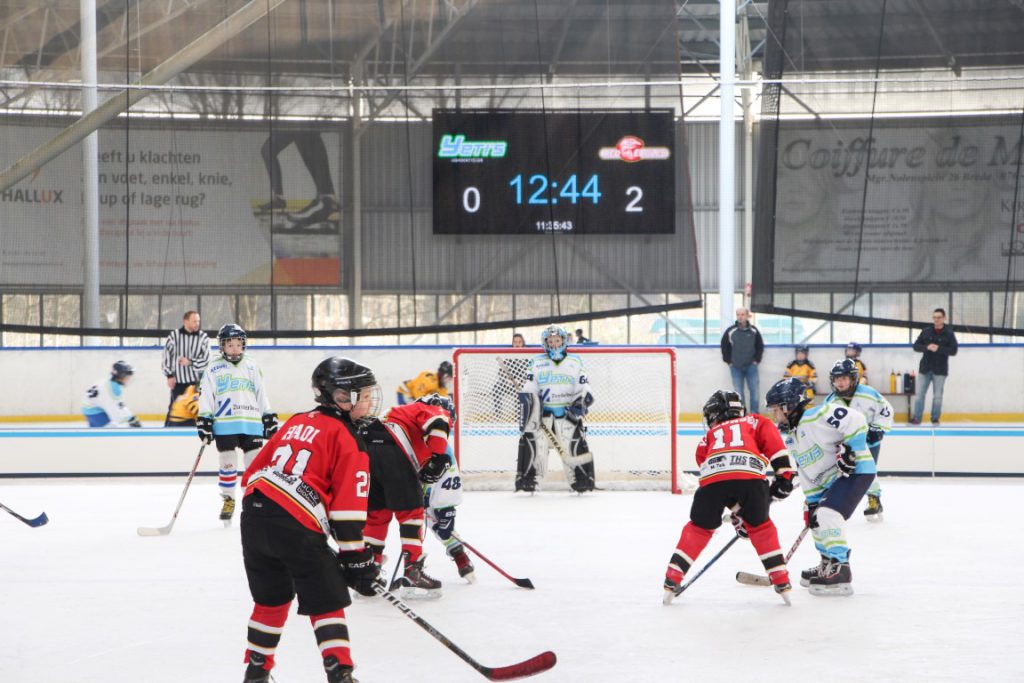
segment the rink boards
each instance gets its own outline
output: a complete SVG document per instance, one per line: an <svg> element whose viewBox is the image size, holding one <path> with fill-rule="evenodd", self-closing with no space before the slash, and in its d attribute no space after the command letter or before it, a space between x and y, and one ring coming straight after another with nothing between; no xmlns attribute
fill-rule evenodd
<svg viewBox="0 0 1024 683"><path fill-rule="evenodd" d="M186 474L190 469L201 444L193 429L105 429L32 427L0 430L0 477L77 476L142 476ZM955 476L1024 476L1024 426L953 426L937 427L897 427L884 439L882 446L880 468L883 474ZM692 471L695 467L692 454L703 431L695 426L685 426L678 429L678 445L681 470ZM205 475L217 474L218 465L216 449L207 448L198 471ZM474 453L470 450L462 453L462 466L469 471L474 467ZM512 433L503 437L515 442L517 435ZM595 449L595 457L600 460L602 454ZM507 466L514 469L514 461Z"/></svg>

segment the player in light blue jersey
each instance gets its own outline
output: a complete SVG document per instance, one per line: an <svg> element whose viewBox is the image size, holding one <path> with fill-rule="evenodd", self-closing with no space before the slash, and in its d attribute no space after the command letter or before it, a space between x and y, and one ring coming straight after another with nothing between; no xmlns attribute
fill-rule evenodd
<svg viewBox="0 0 1024 683"><path fill-rule="evenodd" d="M88 422L90 427L103 427L109 424L114 427L129 427L138 428L143 425L123 401L124 389L134 375L134 368L122 359L113 364L109 377L99 381L88 389L82 405L82 411Z"/></svg>
<svg viewBox="0 0 1024 683"><path fill-rule="evenodd" d="M850 550L843 528L875 478L876 467L866 444L867 424L862 414L838 401L827 401L820 406L808 410L804 384L795 378L788 378L774 384L766 395L766 402L791 454L796 462L806 498L805 519L821 557L820 565L801 573L801 585L809 588L812 595L852 595L852 577L849 560Z"/></svg>
<svg viewBox="0 0 1024 683"><path fill-rule="evenodd" d="M242 449L246 469L254 459L263 445L278 429L277 415L271 411L260 368L245 353L247 334L236 323L222 326L218 334L220 357L208 366L201 379L197 428L199 437L206 445L215 441L219 455L219 489L222 500L220 518L228 527L234 511L238 467L236 449Z"/></svg>
<svg viewBox="0 0 1024 683"><path fill-rule="evenodd" d="M858 411L864 416L868 426L867 439L867 446L877 466L881 442L884 436L893 427L893 408L886 398L873 388L860 382L860 370L854 359L847 358L836 362L830 372L830 380L833 390L825 401L838 401ZM877 475L867 493L867 504L864 510L864 515L868 521L878 522L883 520L883 509L880 498L881 490Z"/></svg>
<svg viewBox="0 0 1024 683"><path fill-rule="evenodd" d="M593 458L586 440L585 416L594 400L584 370L582 359L579 355L568 353L569 332L557 325L551 325L542 332L542 342L545 352L531 359L524 384L518 395L520 403L520 436L515 491L536 491L538 477L542 479L545 475L549 446L559 450L568 481L573 491L581 493L595 489L595 474ZM553 438L558 440L558 445L549 442Z"/></svg>

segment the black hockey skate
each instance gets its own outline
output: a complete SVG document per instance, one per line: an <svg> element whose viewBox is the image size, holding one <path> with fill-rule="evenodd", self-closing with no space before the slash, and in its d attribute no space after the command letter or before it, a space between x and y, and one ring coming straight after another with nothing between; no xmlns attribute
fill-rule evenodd
<svg viewBox="0 0 1024 683"><path fill-rule="evenodd" d="M465 551L464 547L460 544L452 547L446 551L450 558L456 563L459 575L471 583L475 583L476 579L475 574L475 568Z"/></svg>
<svg viewBox="0 0 1024 683"><path fill-rule="evenodd" d="M235 509L235 499L232 497L222 495L223 503L219 518L224 524L225 527L230 526Z"/></svg>
<svg viewBox="0 0 1024 683"><path fill-rule="evenodd" d="M666 577L663 584L664 591L663 594L663 605L667 606L671 604L672 600L682 593L682 576L679 581Z"/></svg>
<svg viewBox="0 0 1024 683"><path fill-rule="evenodd" d="M358 680L352 677L353 668L351 666L341 665L336 657L332 655L324 659L324 668L327 675L327 679L328 683L358 683Z"/></svg>
<svg viewBox="0 0 1024 683"><path fill-rule="evenodd" d="M872 522L878 522L883 521L883 507L880 500L880 496L868 494L868 502L863 512L867 521Z"/></svg>
<svg viewBox="0 0 1024 683"><path fill-rule="evenodd" d="M393 592L401 588L402 598L440 598L442 593L442 583L425 573L423 566L426 557L422 555L418 561L406 563L404 575L395 581L388 591Z"/></svg>
<svg viewBox="0 0 1024 683"><path fill-rule="evenodd" d="M810 586L810 582L811 578L819 575L821 571L826 565L828 562L828 558L822 554L819 564L814 567L807 569L801 571L800 585L805 588Z"/></svg>
<svg viewBox="0 0 1024 683"><path fill-rule="evenodd" d="M811 577L809 589L810 595L821 596L847 596L853 594L852 581L852 574L849 563L829 558L827 563L816 576Z"/></svg>
<svg viewBox="0 0 1024 683"><path fill-rule="evenodd" d="M257 652L250 652L249 662L245 673L245 677L243 683L269 683L271 670L263 668L266 662L266 656Z"/></svg>

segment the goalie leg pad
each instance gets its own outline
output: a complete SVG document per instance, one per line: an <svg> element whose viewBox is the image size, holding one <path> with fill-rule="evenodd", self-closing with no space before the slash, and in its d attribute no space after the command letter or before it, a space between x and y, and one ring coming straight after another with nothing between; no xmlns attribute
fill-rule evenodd
<svg viewBox="0 0 1024 683"><path fill-rule="evenodd" d="M544 454L546 461L547 447L547 439L542 435L531 432L525 432L520 437L515 487L516 491L532 491L536 490L538 474L542 477L546 468L542 467L540 453Z"/></svg>

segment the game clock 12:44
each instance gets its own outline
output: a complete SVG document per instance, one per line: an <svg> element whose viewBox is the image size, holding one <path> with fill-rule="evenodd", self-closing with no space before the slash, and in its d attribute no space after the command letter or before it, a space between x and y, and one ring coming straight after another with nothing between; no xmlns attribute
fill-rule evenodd
<svg viewBox="0 0 1024 683"><path fill-rule="evenodd" d="M670 234L675 232L675 168L673 112L666 110L642 111L580 111L549 113L529 111L482 110L433 110L433 230L435 234L533 234L555 232L579 234Z"/></svg>

